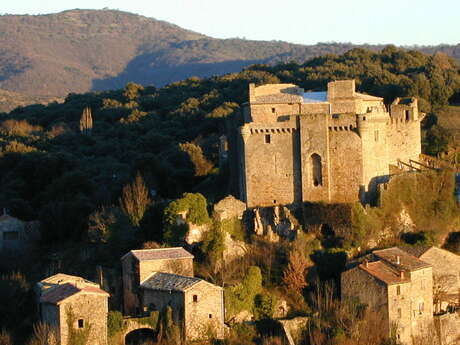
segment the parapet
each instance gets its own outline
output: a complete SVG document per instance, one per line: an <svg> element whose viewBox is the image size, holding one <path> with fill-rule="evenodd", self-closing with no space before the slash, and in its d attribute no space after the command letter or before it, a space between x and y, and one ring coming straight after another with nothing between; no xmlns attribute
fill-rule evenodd
<svg viewBox="0 0 460 345"><path fill-rule="evenodd" d="M347 99L355 97L355 80L342 80L338 81L333 81L328 83L327 87L329 88L327 93L329 102L339 99Z"/></svg>
<svg viewBox="0 0 460 345"><path fill-rule="evenodd" d="M301 103L303 99L303 89L293 84L268 84L256 87L252 82L249 86L249 99L250 103Z"/></svg>

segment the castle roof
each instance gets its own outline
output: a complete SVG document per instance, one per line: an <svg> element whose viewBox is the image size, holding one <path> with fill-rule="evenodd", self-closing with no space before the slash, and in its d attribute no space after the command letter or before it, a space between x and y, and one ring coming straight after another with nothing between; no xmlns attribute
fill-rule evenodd
<svg viewBox="0 0 460 345"><path fill-rule="evenodd" d="M397 247L394 247L385 249L373 251L373 253L376 257L385 261L389 264L401 270L409 271L413 271L424 268L431 267L431 265L404 251Z"/></svg>
<svg viewBox="0 0 460 345"><path fill-rule="evenodd" d="M327 93L326 91L323 91L319 92L307 92L303 93L303 103L318 103L327 102Z"/></svg>
<svg viewBox="0 0 460 345"><path fill-rule="evenodd" d="M132 250L121 258L122 261L129 255L133 255L137 260L142 261L158 260L167 259L180 259L189 258L193 259L194 256L183 248L181 247L174 247L170 248L149 249L137 250Z"/></svg>
<svg viewBox="0 0 460 345"><path fill-rule="evenodd" d="M184 291L203 280L198 278L185 276L174 274L159 272L155 272L141 284L141 287L147 289L165 291Z"/></svg>
<svg viewBox="0 0 460 345"><path fill-rule="evenodd" d="M40 298L40 303L44 303L59 304L68 298L80 293L97 295L104 296L108 297L110 295L105 291L98 287L89 285L79 286L78 284L66 283L65 284L59 285L46 291Z"/></svg>
<svg viewBox="0 0 460 345"><path fill-rule="evenodd" d="M401 274L401 271L397 270L392 266L383 261L378 261L374 262L362 263L358 267L368 273L372 276L388 285L399 284L404 283L408 283L410 280L409 276L405 274Z"/></svg>

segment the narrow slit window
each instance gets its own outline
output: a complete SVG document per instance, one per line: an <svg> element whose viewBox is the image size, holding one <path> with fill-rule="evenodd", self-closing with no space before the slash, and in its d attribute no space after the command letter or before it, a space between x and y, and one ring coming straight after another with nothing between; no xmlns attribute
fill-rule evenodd
<svg viewBox="0 0 460 345"><path fill-rule="evenodd" d="M374 131L374 136L375 142L378 142L379 140L379 131L377 130Z"/></svg>
<svg viewBox="0 0 460 345"><path fill-rule="evenodd" d="M401 294L401 290L400 286L397 286L396 291L397 289L397 295L399 296Z"/></svg>
<svg viewBox="0 0 460 345"><path fill-rule="evenodd" d="M317 154L312 154L310 158L312 171L312 182L314 187L322 186L323 183L322 178L322 168L321 157Z"/></svg>
<svg viewBox="0 0 460 345"><path fill-rule="evenodd" d="M79 319L78 322L78 328L84 328L84 320L83 319Z"/></svg>
<svg viewBox="0 0 460 345"><path fill-rule="evenodd" d="M271 142L271 136L270 134L266 134L265 137L265 143L270 144Z"/></svg>
<svg viewBox="0 0 460 345"><path fill-rule="evenodd" d="M410 110L405 110L405 120L408 121L410 120Z"/></svg>
<svg viewBox="0 0 460 345"><path fill-rule="evenodd" d="M198 302L198 296L197 295L193 295L193 302L196 303Z"/></svg>
<svg viewBox="0 0 460 345"><path fill-rule="evenodd" d="M212 318L212 314L211 314L208 315L210 320Z"/></svg>

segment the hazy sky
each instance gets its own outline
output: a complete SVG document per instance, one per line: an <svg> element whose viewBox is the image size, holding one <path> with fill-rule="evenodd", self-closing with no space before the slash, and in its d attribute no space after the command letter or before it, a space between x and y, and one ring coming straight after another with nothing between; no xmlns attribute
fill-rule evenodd
<svg viewBox="0 0 460 345"><path fill-rule="evenodd" d="M455 44L460 43L460 0L273 0L146 0L142 1L134 0L15 0L9 1L3 0L0 9L0 13L19 14L47 14L75 8L90 9L101 9L105 7L131 12L173 23L185 28L217 38L242 37L259 40L280 40L297 43L312 44L319 42L392 43L399 45L417 45L446 43Z"/></svg>

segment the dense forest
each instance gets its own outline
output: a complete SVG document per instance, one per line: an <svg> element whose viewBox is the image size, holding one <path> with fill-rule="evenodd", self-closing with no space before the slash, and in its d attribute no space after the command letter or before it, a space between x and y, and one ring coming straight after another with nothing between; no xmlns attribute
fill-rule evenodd
<svg viewBox="0 0 460 345"><path fill-rule="evenodd" d="M0 208L7 208L10 214L24 220L37 220L41 221L42 243L36 254L29 254L29 261L38 256L44 261L53 261L59 254L72 262L74 273L83 274L89 268L78 266L75 248L92 243L108 243L109 247L102 255L90 259L96 264L115 265L120 254L143 243L173 243L168 215L176 209L187 207L188 203L203 205L199 219L207 222L206 204L212 204L230 193L228 168L219 162L219 138L226 133L226 123L248 98L248 83L294 83L308 90L324 90L329 80L355 78L359 91L383 97L388 103L398 96L419 96L421 109L428 114L424 122L424 152L434 155L455 144L448 132L437 124L437 113L450 103L460 102L460 72L458 63L441 52L431 56L390 46L378 52L362 49L353 49L342 55L328 55L311 59L302 64L254 65L241 72L203 79L194 77L159 88L128 83L124 89L68 95L63 103L19 107L9 113L0 114ZM30 280L41 278L40 262L1 260L0 271L22 270ZM145 183L148 191L142 211L132 211L127 201L135 188ZM108 238L98 230L102 218L106 224L116 224L116 229ZM330 252L328 265L337 271L333 260L343 263L341 255ZM205 245L204 252L211 252L215 241L211 238ZM280 263L286 263L288 254L281 249ZM275 286L281 279L279 271L270 281ZM8 327L15 327L15 319L11 317ZM170 201L183 197L176 205ZM199 191L205 198L195 196ZM318 263L325 257L317 257Z"/></svg>

